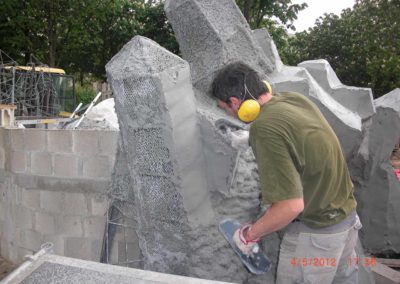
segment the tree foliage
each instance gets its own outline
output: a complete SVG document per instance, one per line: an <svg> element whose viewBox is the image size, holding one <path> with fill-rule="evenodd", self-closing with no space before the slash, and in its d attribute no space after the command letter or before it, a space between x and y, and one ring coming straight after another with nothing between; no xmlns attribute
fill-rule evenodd
<svg viewBox="0 0 400 284"><path fill-rule="evenodd" d="M84 75L91 74L100 78L105 76L104 66L121 48L128 41L137 34L153 39L176 54L179 50L172 30L163 11L163 1L125 0L21 0L2 0L0 7L0 48L21 64L27 64L31 54L35 54L38 59L50 66L55 66L63 68L69 73L77 74L82 84Z"/></svg>
<svg viewBox="0 0 400 284"><path fill-rule="evenodd" d="M400 86L400 0L357 0L353 8L344 10L340 17L332 14L326 14L317 21L315 27L306 32L299 33L294 37L289 39L289 47L282 51L289 64L295 65L302 61L307 60L321 58L328 60L342 82L348 85L371 87L376 98Z"/></svg>

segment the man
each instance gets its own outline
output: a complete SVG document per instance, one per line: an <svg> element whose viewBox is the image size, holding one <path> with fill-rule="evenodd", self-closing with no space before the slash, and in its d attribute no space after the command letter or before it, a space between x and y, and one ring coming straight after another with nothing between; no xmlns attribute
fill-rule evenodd
<svg viewBox="0 0 400 284"><path fill-rule="evenodd" d="M233 116L237 116L244 112L241 107L246 100L256 100L262 108L250 128L249 142L256 158L260 180L262 198L265 203L272 205L261 218L251 225L244 226L235 233L234 239L239 248L245 253L251 253L251 249L261 237L285 228L285 234L281 244L276 283L357 283L357 257L354 249L358 238L358 231L361 225L355 211L356 203L353 194L353 187L345 160L337 137L315 104L301 94L293 93L280 93L272 95L257 73L249 67L241 63L233 63L221 70L214 80L212 88L213 95L218 99L220 107Z"/></svg>

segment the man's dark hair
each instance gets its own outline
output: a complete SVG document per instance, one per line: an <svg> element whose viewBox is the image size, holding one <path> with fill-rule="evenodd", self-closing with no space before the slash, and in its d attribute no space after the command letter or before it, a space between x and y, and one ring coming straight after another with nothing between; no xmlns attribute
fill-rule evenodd
<svg viewBox="0 0 400 284"><path fill-rule="evenodd" d="M230 97L235 97L241 100L250 99L257 99L262 94L268 91L267 87L265 85L262 81L258 73L253 69L247 65L240 62L235 62L226 66L218 72L216 77L214 78L212 86L212 95L220 100L228 103ZM245 89L245 85L246 85L248 92ZM250 96L249 91L251 94Z"/></svg>

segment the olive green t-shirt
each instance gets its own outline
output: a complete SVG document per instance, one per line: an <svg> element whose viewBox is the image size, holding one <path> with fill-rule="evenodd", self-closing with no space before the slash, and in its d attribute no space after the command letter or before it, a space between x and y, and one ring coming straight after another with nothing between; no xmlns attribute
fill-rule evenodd
<svg viewBox="0 0 400 284"><path fill-rule="evenodd" d="M343 220L357 206L353 194L353 186L349 174L347 166L338 138L316 105L303 95L289 92L291 93L276 93L269 102L262 106L261 112L257 119L252 123L250 130L250 144L256 157L260 179L262 196L264 202L269 204L288 199L304 197L304 209L298 218L305 224L312 227L324 227L335 224Z"/></svg>

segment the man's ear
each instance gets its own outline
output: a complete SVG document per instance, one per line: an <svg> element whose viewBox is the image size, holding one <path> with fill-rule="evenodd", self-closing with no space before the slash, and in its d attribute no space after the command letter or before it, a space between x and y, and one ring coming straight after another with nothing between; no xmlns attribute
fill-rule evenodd
<svg viewBox="0 0 400 284"><path fill-rule="evenodd" d="M229 98L230 105L235 108L239 108L239 107L241 103L241 101L237 98L233 96Z"/></svg>

